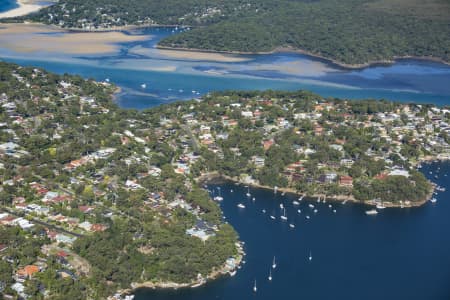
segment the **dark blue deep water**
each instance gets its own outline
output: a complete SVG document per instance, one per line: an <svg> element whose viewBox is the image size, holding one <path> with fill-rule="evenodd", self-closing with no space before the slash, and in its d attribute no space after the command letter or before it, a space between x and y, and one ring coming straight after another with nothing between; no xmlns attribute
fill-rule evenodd
<svg viewBox="0 0 450 300"><path fill-rule="evenodd" d="M324 204L318 204L318 214L311 213L305 200L299 208L303 211L299 215L291 203L296 197L276 195L269 191L251 190L256 202L245 199L245 188L229 184L221 185L225 200L221 203L226 218L235 228L245 243L246 263L234 278L226 277L196 289L184 289L176 291L157 291L141 290L136 293L136 300L162 300L309 299L326 300L331 299L450 300L450 179L443 174L450 174L450 163L428 165L423 168L426 175L440 167L439 179L429 177L448 190L436 196L439 202L412 209L386 209L376 216L369 217L363 212L368 208L355 204L333 204L336 214ZM171 29L145 29L135 34L152 34L155 38L149 41L120 44L120 52L106 56L71 57L45 53L21 54L0 48L0 58L10 62L41 67L57 73L71 73L99 80L109 79L123 89L117 103L122 107L142 109L182 99L190 99L212 91L234 89L254 90L260 89L298 90L308 89L327 97L388 99L408 102L431 103L438 105L450 105L450 66L433 62L410 60L403 60L389 66L376 66L359 70L345 70L304 55L289 53L247 56L248 62L225 63L221 62L186 60L161 57L154 47L159 39L171 34ZM295 224L295 229L290 228L288 223L280 221L280 201L286 206L289 222ZM274 254L279 262L271 283L267 277ZM158 71L153 67L175 66L175 71ZM258 293L253 293L252 288L255 278L258 284ZM240 211L235 205L243 201L247 207ZM315 69L319 63L319 71L309 72L308 66ZM276 221L269 219L269 213L278 216ZM308 262L310 250L314 258ZM296 65L305 72L296 72ZM148 84L145 89L140 88L142 83ZM305 219L306 214L311 216L310 220ZM261 212L266 208L267 214Z"/></svg>
<svg viewBox="0 0 450 300"><path fill-rule="evenodd" d="M424 166L423 171L434 181L448 190L437 195L437 204L428 203L422 207L409 209L386 209L375 216L366 216L364 205L332 203L335 215L328 206L331 202L317 204L314 198L311 202L303 201L299 207L291 205L295 196L281 196L265 190L251 189L252 196L256 197L255 203L244 195L248 189L231 184L220 185L224 199L222 206L226 218L235 228L245 243L246 263L235 277L227 277L199 288L174 291L163 291L141 290L136 293L136 300L165 300L258 299L313 299L398 300L403 299L416 300L450 300L450 179L443 174L450 174L450 163L435 163ZM277 257L277 267L273 272L273 282L267 279L273 255ZM281 221L280 202L287 208L288 222ZM312 202L318 210L317 215L307 206ZM256 278L258 289L257 294L252 291L253 283ZM236 205L243 202L247 208L239 209ZM439 179L435 179L434 174L439 166ZM295 229L290 228L288 223L295 223ZM269 215L277 216L277 220L270 219ZM307 260L311 250L312 261ZM302 213L298 214L297 209L301 209ZM428 175L431 169L434 175ZM308 221L306 215L312 216Z"/></svg>

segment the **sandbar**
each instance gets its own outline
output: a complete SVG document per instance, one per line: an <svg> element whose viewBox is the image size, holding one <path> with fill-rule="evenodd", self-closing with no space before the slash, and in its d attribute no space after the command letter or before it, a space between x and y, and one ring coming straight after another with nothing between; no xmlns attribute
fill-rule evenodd
<svg viewBox="0 0 450 300"><path fill-rule="evenodd" d="M70 32L56 27L39 24L0 24L0 47L22 53L47 52L82 55L113 53L118 51L119 47L118 43L141 41L151 39L151 36L145 35L128 35L122 32Z"/></svg>
<svg viewBox="0 0 450 300"><path fill-rule="evenodd" d="M157 54L169 58L185 60L201 61L226 62L244 62L252 60L250 58L238 55L228 54L210 52L192 51L182 50L154 49L150 50ZM146 55L146 48L137 48L132 50L136 53Z"/></svg>
<svg viewBox="0 0 450 300"><path fill-rule="evenodd" d="M18 0L17 3L20 6L2 13L0 13L0 19L7 18L11 18L15 17L22 16L35 12L46 6L47 5L44 5L38 4L38 1L32 0Z"/></svg>

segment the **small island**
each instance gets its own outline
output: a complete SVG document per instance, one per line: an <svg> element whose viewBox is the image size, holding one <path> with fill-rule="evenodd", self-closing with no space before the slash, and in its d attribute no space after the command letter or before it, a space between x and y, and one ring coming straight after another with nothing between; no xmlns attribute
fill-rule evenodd
<svg viewBox="0 0 450 300"><path fill-rule="evenodd" d="M418 206L430 199L434 187L416 168L423 161L450 158L450 109L431 105L407 104L385 101L324 98L306 91L289 92L275 91L256 92L236 91L209 94L199 99L174 103L140 111L120 109L114 102L116 87L108 82L97 82L70 75L56 75L37 68L27 68L0 62L0 180L0 287L3 294L56 299L103 299L141 287L160 288L196 287L227 273L234 274L244 254L238 235L230 224L224 222L218 199L202 186L204 182L219 177L246 184L339 201L351 200L366 204L401 207Z"/></svg>

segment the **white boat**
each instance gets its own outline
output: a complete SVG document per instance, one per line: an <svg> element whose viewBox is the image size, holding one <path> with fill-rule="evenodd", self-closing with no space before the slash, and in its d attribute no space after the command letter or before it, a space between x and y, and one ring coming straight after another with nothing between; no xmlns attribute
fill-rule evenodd
<svg viewBox="0 0 450 300"><path fill-rule="evenodd" d="M231 277L235 276L237 272L236 270L232 270L234 271L230 271L229 274Z"/></svg>
<svg viewBox="0 0 450 300"><path fill-rule="evenodd" d="M263 211L261 212L266 213L266 210L264 209L261 210Z"/></svg>
<svg viewBox="0 0 450 300"><path fill-rule="evenodd" d="M283 208L283 214L280 218L285 221L287 221L286 212L285 208L284 210Z"/></svg>
<svg viewBox="0 0 450 300"><path fill-rule="evenodd" d="M319 211L316 209L315 208L313 212L316 213Z"/></svg>
<svg viewBox="0 0 450 300"><path fill-rule="evenodd" d="M253 197L252 200L255 201L256 199L257 198Z"/></svg>
<svg viewBox="0 0 450 300"><path fill-rule="evenodd" d="M330 203L328 206L331 210L332 206Z"/></svg>
<svg viewBox="0 0 450 300"><path fill-rule="evenodd" d="M303 200L304 196L301 196L301 198L300 196L298 200L301 201Z"/></svg>
<svg viewBox="0 0 450 300"><path fill-rule="evenodd" d="M295 228L295 225L291 223L291 224L288 225L292 228Z"/></svg>
<svg viewBox="0 0 450 300"><path fill-rule="evenodd" d="M334 208L333 213L336 213L336 209L335 210Z"/></svg>
<svg viewBox="0 0 450 300"><path fill-rule="evenodd" d="M317 202L318 203L320 203L320 197L318 197Z"/></svg>
<svg viewBox="0 0 450 300"><path fill-rule="evenodd" d="M298 201L294 200L293 203L295 205L300 205L300 203Z"/></svg>
<svg viewBox="0 0 450 300"><path fill-rule="evenodd" d="M281 196L282 195L283 197L286 193L287 192L282 192Z"/></svg>
<svg viewBox="0 0 450 300"><path fill-rule="evenodd" d="M308 256L309 261L312 261L312 254L310 250L309 258Z"/></svg>
<svg viewBox="0 0 450 300"><path fill-rule="evenodd" d="M250 190L249 192L249 188L248 186L248 190L246 194L247 197L251 197Z"/></svg>
<svg viewBox="0 0 450 300"><path fill-rule="evenodd" d="M276 217L272 215L269 217L274 220L276 219Z"/></svg>
<svg viewBox="0 0 450 300"><path fill-rule="evenodd" d="M221 191L220 187L217 188L219 192L219 195L215 197L214 198L215 201L220 201L218 202L223 201L223 197L221 195Z"/></svg>
<svg viewBox="0 0 450 300"><path fill-rule="evenodd" d="M280 203L279 207L281 208L279 209L283 209L284 207L283 203Z"/></svg>
<svg viewBox="0 0 450 300"><path fill-rule="evenodd" d="M278 188L277 186L274 186L274 192L276 195Z"/></svg>
<svg viewBox="0 0 450 300"><path fill-rule="evenodd" d="M240 203L236 206L243 209L245 208L245 205L241 203Z"/></svg>
<svg viewBox="0 0 450 300"><path fill-rule="evenodd" d="M311 209L315 207L314 206L313 204L309 204L309 206Z"/></svg>
<svg viewBox="0 0 450 300"><path fill-rule="evenodd" d="M111 79L107 78L106 77L105 82L109 83L111 81L109 80Z"/></svg>
<svg viewBox="0 0 450 300"><path fill-rule="evenodd" d="M275 256L273 258L272 268L275 269L277 266Z"/></svg>
<svg viewBox="0 0 450 300"><path fill-rule="evenodd" d="M272 281L272 277L271 270L270 268L268 279L270 281Z"/></svg>
<svg viewBox="0 0 450 300"><path fill-rule="evenodd" d="M367 210L365 213L368 215L377 215L378 214L377 210L373 209L371 210Z"/></svg>
<svg viewBox="0 0 450 300"><path fill-rule="evenodd" d="M430 200L431 203L436 203L437 201L437 199L435 198L433 198L431 199Z"/></svg>
<svg viewBox="0 0 450 300"><path fill-rule="evenodd" d="M142 85L141 83L141 88L144 89L148 86L144 83Z"/></svg>
<svg viewBox="0 0 450 300"><path fill-rule="evenodd" d="M310 216L308 215L307 214L306 219L310 219Z"/></svg>
<svg viewBox="0 0 450 300"><path fill-rule="evenodd" d="M379 203L381 204L377 204L376 207L378 209L385 209L386 208L383 204Z"/></svg>
<svg viewBox="0 0 450 300"><path fill-rule="evenodd" d="M301 213L301 209L299 209L296 211L300 214Z"/></svg>
<svg viewBox="0 0 450 300"><path fill-rule="evenodd" d="M257 291L256 280L255 279L253 290L256 294Z"/></svg>

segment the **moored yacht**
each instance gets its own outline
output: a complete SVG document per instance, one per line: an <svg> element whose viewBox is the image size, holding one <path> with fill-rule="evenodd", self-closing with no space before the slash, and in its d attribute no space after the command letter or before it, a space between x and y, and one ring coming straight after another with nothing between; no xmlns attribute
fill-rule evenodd
<svg viewBox="0 0 450 300"><path fill-rule="evenodd" d="M365 213L368 215L377 215L378 214L377 210L373 209L371 210L367 210Z"/></svg>

